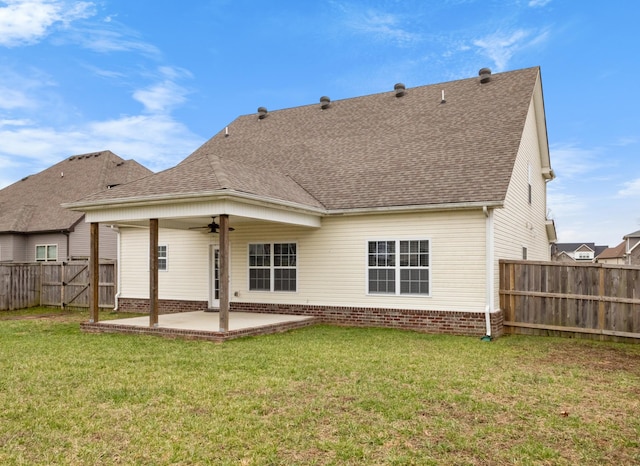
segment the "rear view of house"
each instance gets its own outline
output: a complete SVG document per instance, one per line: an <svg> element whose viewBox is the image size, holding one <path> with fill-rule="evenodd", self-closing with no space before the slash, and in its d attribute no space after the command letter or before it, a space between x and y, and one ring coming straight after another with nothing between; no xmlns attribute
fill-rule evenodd
<svg viewBox="0 0 640 466"><path fill-rule="evenodd" d="M116 225L121 236L119 305L122 309L151 310L150 325L155 324L158 313L200 309L220 310L221 330L229 310L315 315L328 322L352 325L376 325L472 335L500 334L502 318L498 296L498 259L550 260L550 243L556 240L554 223L546 218L546 183L554 178L549 156L540 70L536 67L496 74L484 68L478 77L413 88L398 83L387 92L337 101L323 96L318 104L273 111L260 107L256 113L239 117L174 168L66 205L84 214L92 225Z"/></svg>
<svg viewBox="0 0 640 466"><path fill-rule="evenodd" d="M0 262L66 261L74 259L86 259L89 255L89 227L84 221L84 215L61 207L61 203L70 202L96 192L108 189L148 175L152 172L133 160L124 160L108 150L94 153L71 156L43 171L25 178L0 190ZM116 235L106 224L100 228L101 249L100 258L107 259L116 259Z"/></svg>

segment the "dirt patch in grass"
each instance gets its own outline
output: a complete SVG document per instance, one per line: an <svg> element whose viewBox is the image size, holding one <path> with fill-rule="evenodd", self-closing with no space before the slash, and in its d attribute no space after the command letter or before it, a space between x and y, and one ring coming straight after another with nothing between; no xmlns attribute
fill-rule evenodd
<svg viewBox="0 0 640 466"><path fill-rule="evenodd" d="M601 374L616 371L625 371L637 374L640 374L640 348L634 345L620 345L612 346L605 344L594 343L588 344L577 342L574 344L567 344L563 342L555 345L551 346L548 356L544 360L548 363L558 364L564 367L573 368L579 368Z"/></svg>

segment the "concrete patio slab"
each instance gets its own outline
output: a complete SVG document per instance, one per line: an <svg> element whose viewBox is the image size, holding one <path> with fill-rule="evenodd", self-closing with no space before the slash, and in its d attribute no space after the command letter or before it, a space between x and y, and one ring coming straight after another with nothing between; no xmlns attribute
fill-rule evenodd
<svg viewBox="0 0 640 466"><path fill-rule="evenodd" d="M81 329L86 332L99 333L113 333L146 334L170 337L178 337L192 339L201 339L213 341L224 341L245 336L260 335L282 332L310 325L318 321L315 317L295 315L230 312L229 317L229 329L225 332L220 332L218 312L195 311L171 314L163 314L158 316L158 326L149 327L149 317L145 316L103 321L95 323L87 322L81 324Z"/></svg>

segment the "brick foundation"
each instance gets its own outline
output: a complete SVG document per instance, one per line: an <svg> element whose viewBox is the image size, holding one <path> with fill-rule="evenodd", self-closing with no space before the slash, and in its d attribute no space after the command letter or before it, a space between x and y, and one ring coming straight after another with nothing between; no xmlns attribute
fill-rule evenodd
<svg viewBox="0 0 640 466"><path fill-rule="evenodd" d="M208 301L168 300L163 299L158 301L158 314L167 314L183 312L202 311L206 311L208 308ZM143 313L149 313L149 299L129 298L119 298L118 303L118 309L120 312Z"/></svg>
<svg viewBox="0 0 640 466"><path fill-rule="evenodd" d="M484 336L486 332L485 313L450 311L408 310L350 307L251 303L245 303L231 302L230 311L300 315L304 315L317 317L320 322L348 326L375 327L393 328L418 331L426 333L477 336ZM500 337L503 333L503 312L490 313L491 333L494 338Z"/></svg>
<svg viewBox="0 0 640 466"><path fill-rule="evenodd" d="M316 317L319 322L345 326L378 327L412 330L426 333L474 336L482 336L486 334L485 314L472 312L392 309L331 306L230 302L230 311L258 313L301 315ZM163 314L180 312L203 311L208 309L208 303L204 301L159 300L159 313ZM148 299L119 298L119 311L125 312L148 313L149 308ZM490 313L492 337L497 338L503 334L503 312Z"/></svg>

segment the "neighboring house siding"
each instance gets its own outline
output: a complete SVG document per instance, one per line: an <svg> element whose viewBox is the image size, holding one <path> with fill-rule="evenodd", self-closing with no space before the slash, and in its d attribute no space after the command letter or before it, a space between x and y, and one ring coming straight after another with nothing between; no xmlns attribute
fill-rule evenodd
<svg viewBox="0 0 640 466"><path fill-rule="evenodd" d="M61 233L51 233L47 234L33 234L25 237L25 257L24 261L31 262L36 260L36 245L57 245L57 260L60 261L66 260L67 254L67 236Z"/></svg>
<svg viewBox="0 0 640 466"><path fill-rule="evenodd" d="M498 259L513 259L518 260L523 258L523 247L527 249L527 260L550 261L550 246L545 227L546 219L546 183L541 174L541 167L539 141L535 119L535 112L533 102L530 106L522 137L521 143L503 208L495 211L494 237L495 263L495 300L498 296L499 282ZM529 169L531 174L531 204L528 199Z"/></svg>
<svg viewBox="0 0 640 466"><path fill-rule="evenodd" d="M630 265L640 265L640 245L636 244L634 248L630 250L626 263Z"/></svg>
<svg viewBox="0 0 640 466"><path fill-rule="evenodd" d="M0 235L0 261L14 261L14 235L8 234Z"/></svg>
<svg viewBox="0 0 640 466"><path fill-rule="evenodd" d="M9 234L2 234L0 237L0 261L17 262L27 262L26 255L27 257L26 248L26 239L23 235Z"/></svg>
<svg viewBox="0 0 640 466"><path fill-rule="evenodd" d="M238 223L231 237L231 301L241 302L351 306L378 308L447 310L483 312L485 304L485 218L481 210L477 211L340 217L325 217L319 229L264 223ZM430 239L431 296L367 295L367 240ZM159 273L159 299L208 300L208 256L209 244L218 240L218 236L189 231L160 229L159 244L168 246L168 271ZM293 242L297 243L298 280L296 292L261 292L248 290L248 243ZM148 229L123 229L121 250L122 298L147 298L149 293L148 266Z"/></svg>
<svg viewBox="0 0 640 466"><path fill-rule="evenodd" d="M626 260L623 258L603 258L597 260L598 263L603 264L623 265L626 264Z"/></svg>
<svg viewBox="0 0 640 466"><path fill-rule="evenodd" d="M72 259L84 259L89 257L90 251L90 224L82 221L75 226L74 231L70 233L70 255ZM104 259L115 260L117 257L117 233L108 225L104 224L100 224L99 231L99 258Z"/></svg>

